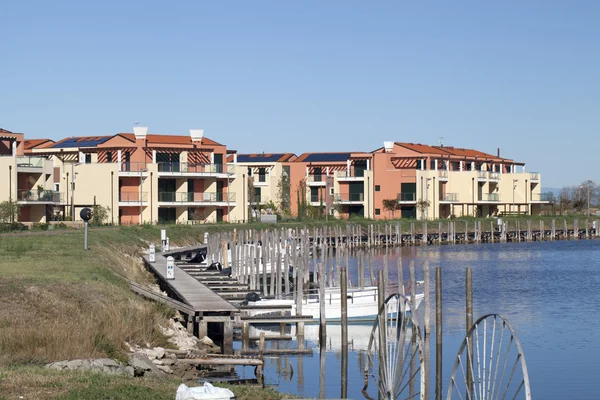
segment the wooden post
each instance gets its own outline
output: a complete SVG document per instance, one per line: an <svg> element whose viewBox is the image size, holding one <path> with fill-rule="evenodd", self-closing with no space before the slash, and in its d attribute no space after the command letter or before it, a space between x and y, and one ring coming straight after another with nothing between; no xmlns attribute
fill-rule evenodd
<svg viewBox="0 0 600 400"><path fill-rule="evenodd" d="M285 284L284 289L286 297L286 299L289 294L290 288L289 282L290 268L290 256L289 252L293 250L289 249L288 248L287 244L285 248L284 261L284 280Z"/></svg>
<svg viewBox="0 0 600 400"><path fill-rule="evenodd" d="M258 354L259 358L263 359L263 356L265 348L265 332L260 332L259 343Z"/></svg>
<svg viewBox="0 0 600 400"><path fill-rule="evenodd" d="M388 259L387 249L383 257L383 266L384 286L384 295L386 299L389 294L388 292L389 280Z"/></svg>
<svg viewBox="0 0 600 400"><path fill-rule="evenodd" d="M410 294L410 305L411 313L415 313L416 311L415 302L416 304L416 288L415 271L414 260L411 260L409 264Z"/></svg>
<svg viewBox="0 0 600 400"><path fill-rule="evenodd" d="M347 306L347 268L343 267L341 270L341 317L342 355L341 378L341 398L343 399L347 398L348 368L348 330L347 323L348 325Z"/></svg>
<svg viewBox="0 0 600 400"><path fill-rule="evenodd" d="M472 287L472 272L471 268L466 268L466 314L466 332L468 333L471 328L473 324L473 310ZM473 361L473 345L472 340L469 344L469 350L470 357L467 357L467 363L466 367L467 373L466 380L467 378L467 390L472 394L473 384L473 377L471 374L472 365Z"/></svg>
<svg viewBox="0 0 600 400"><path fill-rule="evenodd" d="M246 350L248 349L249 339L249 325L247 321L243 321L242 324L242 350Z"/></svg>
<svg viewBox="0 0 600 400"><path fill-rule="evenodd" d="M323 262L318 264L318 272L319 294L319 304L320 318L319 339L321 344L325 343L326 337L326 317L325 304L326 306L325 297L325 270Z"/></svg>
<svg viewBox="0 0 600 400"><path fill-rule="evenodd" d="M304 269L307 265L303 263L301 268L298 272L298 277L296 280L297 285L296 300L296 315L300 316L303 315L302 310L303 299ZM304 349L304 322L297 322L297 337L299 349Z"/></svg>
<svg viewBox="0 0 600 400"><path fill-rule="evenodd" d="M430 327L431 323L430 318L430 270L429 261L425 260L423 264L424 284L424 295L423 302L425 307L424 312L424 323L425 337L427 338L430 334Z"/></svg>
<svg viewBox="0 0 600 400"><path fill-rule="evenodd" d="M223 354L229 355L233 354L233 322L234 321L231 320L223 322Z"/></svg>
<svg viewBox="0 0 600 400"><path fill-rule="evenodd" d="M443 326L442 289L442 275L440 267L436 267L436 387L435 396L436 400L441 400L443 395L442 390L443 375L442 368L442 354L443 356L442 348L443 344L442 340L443 334Z"/></svg>

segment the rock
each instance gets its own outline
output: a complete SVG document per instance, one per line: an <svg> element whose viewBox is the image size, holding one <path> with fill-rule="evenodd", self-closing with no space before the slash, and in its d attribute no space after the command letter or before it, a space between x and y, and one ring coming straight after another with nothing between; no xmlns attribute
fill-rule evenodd
<svg viewBox="0 0 600 400"><path fill-rule="evenodd" d="M156 359L161 359L164 357L165 353L165 352L164 348L158 347L156 347L152 350L154 350Z"/></svg>
<svg viewBox="0 0 600 400"><path fill-rule="evenodd" d="M133 368L130 368L123 366L114 360L106 358L101 359L90 359L68 360L56 362L46 365L46 368L62 370L81 371L89 371L109 374L133 376Z"/></svg>
<svg viewBox="0 0 600 400"><path fill-rule="evenodd" d="M163 365L159 365L157 368L163 372L168 374L172 374L173 372L173 370L167 366Z"/></svg>
<svg viewBox="0 0 600 400"><path fill-rule="evenodd" d="M207 336L205 336L199 341L203 344L207 346L211 346L211 347L215 346L214 342Z"/></svg>
<svg viewBox="0 0 600 400"><path fill-rule="evenodd" d="M176 363L176 359L170 358L166 358L162 360L163 365L172 365Z"/></svg>

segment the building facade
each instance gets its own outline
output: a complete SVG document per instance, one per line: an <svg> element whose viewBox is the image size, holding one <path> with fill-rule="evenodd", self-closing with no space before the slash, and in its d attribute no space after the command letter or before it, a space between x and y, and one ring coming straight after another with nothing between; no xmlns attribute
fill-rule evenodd
<svg viewBox="0 0 600 400"><path fill-rule="evenodd" d="M71 137L55 142L49 139L26 140L23 134L0 130L0 187L0 201L15 200L21 205L18 220L22 222L78 221L81 208L99 205L108 208L107 222L115 224L245 222L266 209L284 209L293 215L310 212L326 213L337 218L359 217L372 219L403 218L432 219L465 216L486 217L519 214L537 215L548 201L541 192L541 174L525 171L525 163L472 149L399 142L384 142L384 146L370 152L332 152L310 153L240 154L205 136L203 130L190 130L188 135L149 134L147 128L135 126L132 133L120 133L112 135Z"/></svg>
<svg viewBox="0 0 600 400"><path fill-rule="evenodd" d="M190 130L190 136L149 134L146 127L134 127L134 133L121 133L111 136L83 137L70 137L44 147L30 149L29 155L52 160L56 187L64 201L63 218L78 220L81 208L99 205L109 208L108 222L118 224L234 222L247 220L246 208L238 205L236 194L244 191L247 184L239 176L236 163L227 164L227 147L203 136L203 130Z"/></svg>

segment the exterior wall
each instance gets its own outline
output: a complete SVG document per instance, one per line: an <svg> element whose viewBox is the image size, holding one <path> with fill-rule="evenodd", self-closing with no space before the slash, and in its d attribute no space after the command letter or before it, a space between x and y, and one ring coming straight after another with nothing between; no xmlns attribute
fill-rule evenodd
<svg viewBox="0 0 600 400"><path fill-rule="evenodd" d="M245 177L246 166L237 165L234 170L236 178L230 182L229 192L235 193L235 207L230 207L230 213L227 217L228 222L247 222L248 220L247 196L244 200L244 193L247 193L248 189L247 179Z"/></svg>
<svg viewBox="0 0 600 400"><path fill-rule="evenodd" d="M61 181L61 188L64 188L65 202L71 203L72 196L76 209L80 209L84 207L90 207L95 204L110 208L109 217L107 222L118 221L119 198L118 197L118 181L119 177L116 163L98 163L94 164L81 164L72 167L76 175L75 180L75 192L71 194L70 181L68 186L65 173L63 177L64 186ZM80 220L79 214L76 210L75 219L76 221ZM69 169L70 165L65 163L65 169ZM72 172L69 178L72 179Z"/></svg>

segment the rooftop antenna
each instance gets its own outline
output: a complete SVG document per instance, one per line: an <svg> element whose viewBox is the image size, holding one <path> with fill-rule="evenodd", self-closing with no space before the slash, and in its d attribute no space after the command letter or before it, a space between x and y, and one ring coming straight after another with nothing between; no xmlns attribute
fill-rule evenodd
<svg viewBox="0 0 600 400"><path fill-rule="evenodd" d="M133 124L135 125L133 126L137 126L141 123L137 122Z"/></svg>
<svg viewBox="0 0 600 400"><path fill-rule="evenodd" d="M445 146L444 145L443 143L444 137L439 137L440 148L441 147Z"/></svg>

